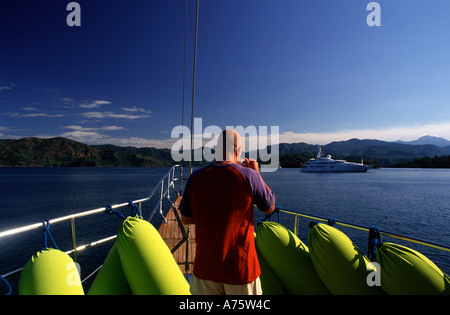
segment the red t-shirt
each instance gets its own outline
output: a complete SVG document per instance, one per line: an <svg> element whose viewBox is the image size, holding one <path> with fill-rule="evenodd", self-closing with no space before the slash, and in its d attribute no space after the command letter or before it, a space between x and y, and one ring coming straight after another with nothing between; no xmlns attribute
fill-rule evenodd
<svg viewBox="0 0 450 315"><path fill-rule="evenodd" d="M194 172L190 177L186 185L180 209L183 216L188 217L193 217L196 228L196 239L197 247L193 273L198 278L222 283L239 285L252 282L261 274L255 247L254 234L253 204L257 205L260 210L266 211L273 205L275 198L274 193L266 187L257 171L235 164L225 164L221 165L213 164Z"/></svg>

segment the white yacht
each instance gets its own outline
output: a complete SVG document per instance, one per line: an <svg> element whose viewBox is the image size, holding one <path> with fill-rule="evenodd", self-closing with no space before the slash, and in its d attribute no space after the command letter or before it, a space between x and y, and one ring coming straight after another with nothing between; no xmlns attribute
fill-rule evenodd
<svg viewBox="0 0 450 315"><path fill-rule="evenodd" d="M312 159L304 163L301 167L301 172L366 172L369 167L363 164L363 162L361 159L361 163L348 162L343 160L333 160L330 155L325 156L327 157L322 157L322 152L320 148L316 159Z"/></svg>

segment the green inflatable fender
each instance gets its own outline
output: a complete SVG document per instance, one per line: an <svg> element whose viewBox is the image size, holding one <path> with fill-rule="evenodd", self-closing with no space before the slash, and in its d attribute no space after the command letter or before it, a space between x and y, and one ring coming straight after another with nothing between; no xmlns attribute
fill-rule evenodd
<svg viewBox="0 0 450 315"><path fill-rule="evenodd" d="M301 240L290 231L279 223L271 222L263 222L258 227L256 231L256 246L259 254L269 266L275 276L286 290L288 294L329 294L329 292L318 276L312 263L308 248Z"/></svg>
<svg viewBox="0 0 450 315"><path fill-rule="evenodd" d="M185 295L190 294L189 289L189 284L185 278L167 246L156 229L149 222L139 218L133 217L128 217L119 227L117 235L117 247L123 271L133 294L174 295Z"/></svg>
<svg viewBox="0 0 450 315"><path fill-rule="evenodd" d="M369 286L367 278L376 268L369 260L345 234L339 230L326 224L316 224L310 230L308 234L308 243L313 264L320 277L332 294L338 294L342 295L347 294L359 295L366 294L384 294L383 290L378 286Z"/></svg>
<svg viewBox="0 0 450 315"><path fill-rule="evenodd" d="M257 250L257 256L261 271L260 278L263 295L286 295L287 293L284 287L276 277L269 265ZM256 232L255 234L255 242L256 240Z"/></svg>
<svg viewBox="0 0 450 315"><path fill-rule="evenodd" d="M407 247L391 243L383 243L377 251L376 260L381 268L381 285L384 290L390 294L414 295L415 294L425 295L430 294L450 294L450 280L449 276L442 272L434 263L421 253Z"/></svg>
<svg viewBox="0 0 450 315"><path fill-rule="evenodd" d="M65 253L59 250L51 248L47 248L34 254L24 267L21 274L18 285L19 295L84 295L84 291L81 282L78 270L72 258Z"/></svg>
<svg viewBox="0 0 450 315"><path fill-rule="evenodd" d="M88 292L88 295L128 295L132 294L130 288L123 272L117 247L117 243L114 243L107 256L100 270L92 284Z"/></svg>

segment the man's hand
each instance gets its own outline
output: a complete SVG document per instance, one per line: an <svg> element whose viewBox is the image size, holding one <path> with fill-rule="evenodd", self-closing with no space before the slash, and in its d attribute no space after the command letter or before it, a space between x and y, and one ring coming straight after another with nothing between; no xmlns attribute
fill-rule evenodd
<svg viewBox="0 0 450 315"><path fill-rule="evenodd" d="M252 159L250 160L247 158L245 158L245 159L242 163L243 166L253 169L259 172L259 166L256 160Z"/></svg>

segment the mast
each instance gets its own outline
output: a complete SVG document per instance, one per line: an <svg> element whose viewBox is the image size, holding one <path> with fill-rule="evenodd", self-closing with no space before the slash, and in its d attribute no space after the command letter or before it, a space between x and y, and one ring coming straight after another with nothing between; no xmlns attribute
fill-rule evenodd
<svg viewBox="0 0 450 315"><path fill-rule="evenodd" d="M184 52L183 73L183 78L182 99L182 119L181 126L184 126L184 117L185 89L186 67L186 59L187 37L187 30L188 8L188 0L186 0L185 9L185 21L184 48ZM182 193L182 183L183 173L184 159L181 159L180 164L181 162L180 173L180 196ZM182 146L182 150L184 151L184 146Z"/></svg>
<svg viewBox="0 0 450 315"><path fill-rule="evenodd" d="M192 172L193 149L193 130L194 112L194 108L195 86L196 66L197 48L197 44L198 24L199 2L199 0L197 0L196 9L195 33L194 55L193 76L192 98L191 109L191 128L190 151L189 172L189 176Z"/></svg>

